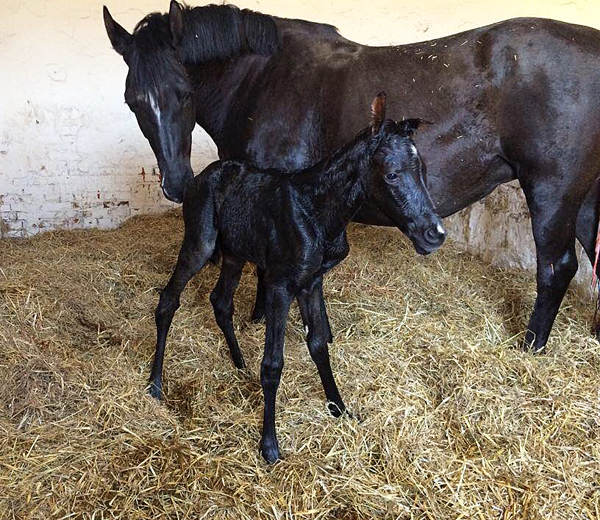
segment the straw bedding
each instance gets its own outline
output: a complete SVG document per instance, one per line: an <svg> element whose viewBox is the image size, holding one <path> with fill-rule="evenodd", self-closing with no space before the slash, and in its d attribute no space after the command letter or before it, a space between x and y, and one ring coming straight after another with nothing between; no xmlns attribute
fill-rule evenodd
<svg viewBox="0 0 600 520"><path fill-rule="evenodd" d="M153 314L159 288L166 283L179 247L182 227L179 213L133 219L115 231L52 232L24 241L0 240L0 518L46 518L361 519L600 519L600 346L589 334L593 305L574 290L563 305L545 354L534 356L516 348L536 293L532 274L497 270L449 246L429 258L418 257L397 230L351 226L351 256L326 278L325 290L334 336L332 362L338 385L352 415L336 419L328 414L317 372L309 357L297 309L293 307L286 336L286 364L278 397L278 430L284 461L268 467L257 454L263 404L258 374L265 326L247 323L254 297L255 277L247 267L236 297L236 329L249 369L238 373L233 367L207 297L218 275L217 267L209 266L189 284L170 334L165 367L166 403L160 405L144 393L154 346Z"/></svg>

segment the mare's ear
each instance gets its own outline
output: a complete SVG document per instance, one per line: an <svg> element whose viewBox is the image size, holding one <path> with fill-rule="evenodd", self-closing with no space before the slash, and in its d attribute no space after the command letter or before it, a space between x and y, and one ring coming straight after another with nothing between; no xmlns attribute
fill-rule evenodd
<svg viewBox="0 0 600 520"><path fill-rule="evenodd" d="M121 55L123 55L126 49L131 42L132 36L119 24L113 19L106 6L103 6L103 15L105 27L109 38L115 51Z"/></svg>
<svg viewBox="0 0 600 520"><path fill-rule="evenodd" d="M380 92L374 99L371 106L371 111L372 115L371 124L372 133L375 134L379 132L382 124L385 119L386 109L386 97L387 97L385 92Z"/></svg>
<svg viewBox="0 0 600 520"><path fill-rule="evenodd" d="M417 118L413 118L411 119L406 119L397 123L398 127L401 132L411 136L416 132L420 125L425 124L430 125L434 123L423 119Z"/></svg>
<svg viewBox="0 0 600 520"><path fill-rule="evenodd" d="M169 20L170 30L172 35L173 41L173 46L179 46L183 37L183 9L181 5L176 0L172 0L170 4L169 16Z"/></svg>

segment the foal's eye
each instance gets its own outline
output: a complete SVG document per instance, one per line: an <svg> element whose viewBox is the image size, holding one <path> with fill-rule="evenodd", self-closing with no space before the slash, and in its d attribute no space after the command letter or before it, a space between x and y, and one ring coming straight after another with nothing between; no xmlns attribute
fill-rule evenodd
<svg viewBox="0 0 600 520"><path fill-rule="evenodd" d="M385 174L385 179L388 181L395 181L398 177L398 175L396 173L392 172Z"/></svg>

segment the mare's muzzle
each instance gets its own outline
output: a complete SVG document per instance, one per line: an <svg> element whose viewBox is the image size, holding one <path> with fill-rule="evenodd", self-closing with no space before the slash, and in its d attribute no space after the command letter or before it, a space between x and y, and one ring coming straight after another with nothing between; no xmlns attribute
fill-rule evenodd
<svg viewBox="0 0 600 520"><path fill-rule="evenodd" d="M446 237L446 232L439 217L436 216L429 220L422 225L418 226L415 224L409 224L407 234L412 241L416 251L422 255L427 255L432 253L438 249L444 242Z"/></svg>
<svg viewBox="0 0 600 520"><path fill-rule="evenodd" d="M164 195L169 201L177 203L182 203L184 194L185 187L188 181L193 178L193 173L190 167L187 166L179 168L160 167L159 164L161 175L161 187Z"/></svg>

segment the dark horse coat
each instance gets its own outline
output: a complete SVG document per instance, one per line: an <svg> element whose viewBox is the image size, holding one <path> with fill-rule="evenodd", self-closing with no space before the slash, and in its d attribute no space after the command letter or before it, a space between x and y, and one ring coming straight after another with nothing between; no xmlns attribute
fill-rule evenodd
<svg viewBox="0 0 600 520"><path fill-rule="evenodd" d="M394 121L385 119L386 94L380 93L373 101L373 117L370 125L351 142L313 167L293 173L287 173L272 169L259 169L241 161L218 161L210 165L189 183L185 192L183 207L185 234L173 275L162 292L156 312L157 345L150 381L150 393L156 397L162 397L162 369L167 334L183 290L191 279L219 249L223 255L220 277L210 297L218 324L224 334L235 366L241 369L246 366L233 327L233 297L246 260L256 264L266 273L264 284L266 291L266 329L264 354L261 366L261 383L265 399L261 451L266 461L273 462L280 458L275 425L275 401L283 367L284 332L290 303L296 297L307 332L307 345L318 370L332 413L338 417L345 409L330 366L328 344L332 339L322 289L322 276L344 259L349 251L345 228L365 200L371 200L384 210L390 220L410 237L417 251L423 254L431 253L443 243L445 234L423 181L424 166L410 137L421 121L417 120Z"/></svg>
<svg viewBox="0 0 600 520"><path fill-rule="evenodd" d="M198 122L216 142L221 159L245 159L259 166L294 170L316 162L348 139L362 126L371 94L384 89L393 96L388 111L396 120L409 115L436 122L418 135L417 144L428 166L428 186L439 215L448 216L489 194L498 185L518 178L529 206L537 255L537 297L525 341L537 350L545 345L563 296L577 268L574 239L578 239L592 259L597 221L597 179L600 167L600 31L546 19L514 19L435 40L401 46L375 47L360 45L341 37L333 26L272 17L229 6L184 8L172 1L169 15L149 14L131 35L115 22L105 8L105 24L113 46L129 65L125 97L155 153L162 172L165 196L181 202L185 179L192 176L189 160L192 127ZM374 206L365 206L356 220L379 225L391 224Z"/></svg>

